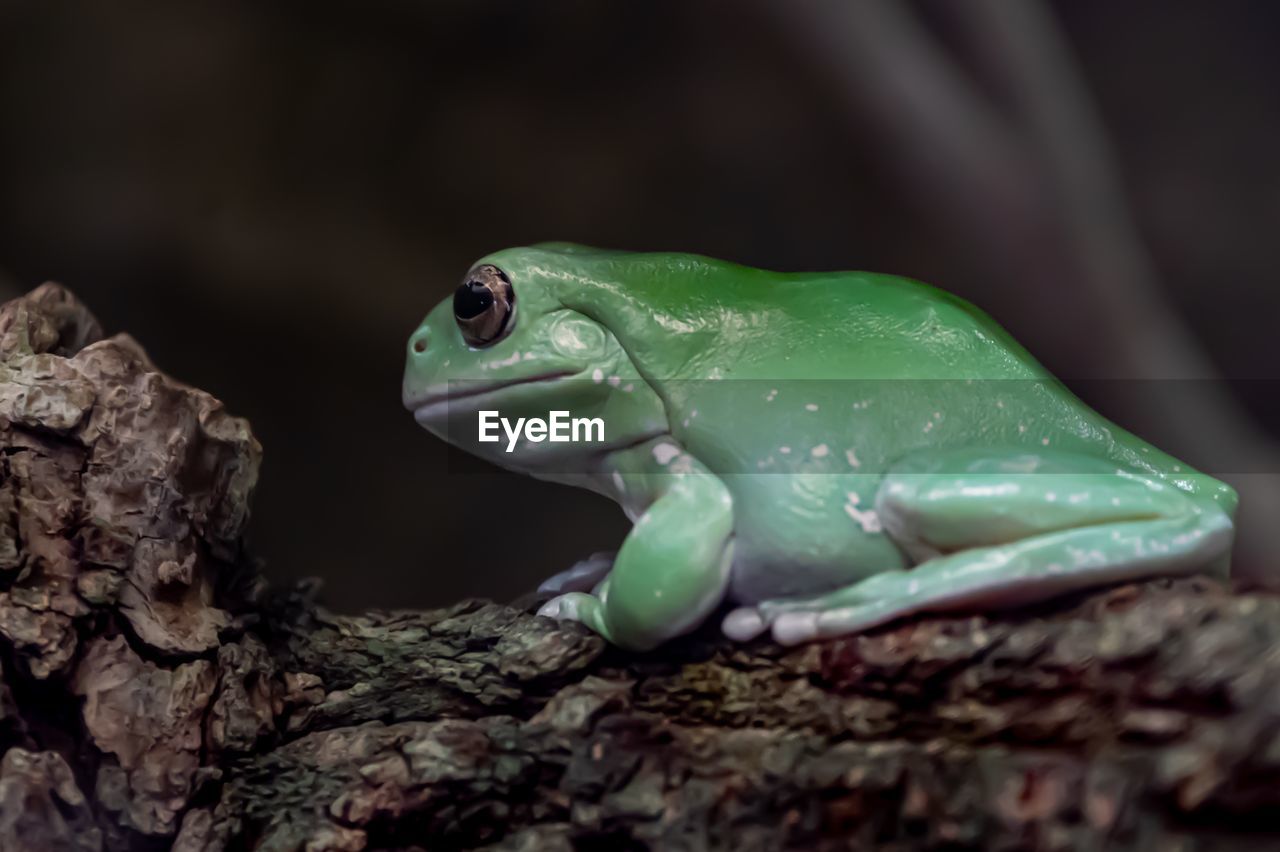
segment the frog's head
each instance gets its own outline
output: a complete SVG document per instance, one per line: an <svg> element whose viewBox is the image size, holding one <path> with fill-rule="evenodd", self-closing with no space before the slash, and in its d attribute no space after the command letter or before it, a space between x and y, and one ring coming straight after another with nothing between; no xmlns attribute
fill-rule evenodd
<svg viewBox="0 0 1280 852"><path fill-rule="evenodd" d="M524 468L545 466L557 456L575 452L575 447L547 443L523 444L515 454L506 453L506 441L479 444L476 427L480 410L493 410L513 422L519 417L547 417L552 410L568 410L575 416L605 416L607 444L628 442L665 429L665 413L604 318L590 309L597 301L588 293L601 287L602 258L620 255L569 246L542 246L501 251L481 259L470 269L453 295L435 307L409 338L402 399L420 424L437 436L500 464Z"/></svg>

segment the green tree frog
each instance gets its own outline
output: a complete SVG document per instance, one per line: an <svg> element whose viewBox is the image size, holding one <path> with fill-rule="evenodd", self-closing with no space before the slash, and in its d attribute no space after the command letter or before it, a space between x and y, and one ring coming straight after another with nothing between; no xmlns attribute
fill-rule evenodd
<svg viewBox="0 0 1280 852"><path fill-rule="evenodd" d="M741 642L769 632L782 645L849 634L917 613L982 610L1040 601L1063 593L1138 578L1228 569L1237 494L1230 487L1181 463L1103 418L1070 393L987 315L954 295L909 279L855 272L776 273L688 254L608 252L563 243L501 250L478 261L454 295L433 309L408 340L403 401L425 429L503 467L588 488L616 500L634 524L615 556L598 555L550 579L542 588L556 594L539 613L582 622L620 647L643 651L691 630L724 607L723 634ZM601 441L553 441L541 430L481 441L477 422L483 412L515 422L558 410L603 420Z"/></svg>

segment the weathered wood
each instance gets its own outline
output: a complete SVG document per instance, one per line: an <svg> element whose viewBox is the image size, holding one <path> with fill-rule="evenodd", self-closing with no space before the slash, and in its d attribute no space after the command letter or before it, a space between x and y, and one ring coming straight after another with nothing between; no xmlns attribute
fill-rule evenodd
<svg viewBox="0 0 1280 852"><path fill-rule="evenodd" d="M228 416L214 398L162 375L128 337L105 338L89 313L62 289L47 285L0 309L0 781L0 849L551 849L1128 848L1255 848L1280 843L1280 598L1233 593L1208 580L1150 581L1005 615L921 619L856 638L785 650L765 642L731 647L708 630L649 655L625 656L578 627L535 618L528 607L466 601L446 610L338 616L315 605L306 588L269 592L239 544L261 453L245 421Z"/></svg>

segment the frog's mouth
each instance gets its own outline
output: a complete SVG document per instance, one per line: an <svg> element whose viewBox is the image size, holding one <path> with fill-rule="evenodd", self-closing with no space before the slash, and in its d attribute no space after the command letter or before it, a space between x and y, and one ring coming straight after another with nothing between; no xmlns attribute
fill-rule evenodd
<svg viewBox="0 0 1280 852"><path fill-rule="evenodd" d="M460 401L481 398L515 386L555 382L579 376L580 372L569 370L557 371L515 378L483 385L471 382L454 382L455 386L427 388L423 393L404 399L405 407L413 412L415 420L421 424L447 417L450 405Z"/></svg>

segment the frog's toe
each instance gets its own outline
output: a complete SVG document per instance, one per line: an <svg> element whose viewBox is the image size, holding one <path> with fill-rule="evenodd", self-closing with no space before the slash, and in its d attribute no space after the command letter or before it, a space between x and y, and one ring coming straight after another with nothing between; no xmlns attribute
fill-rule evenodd
<svg viewBox="0 0 1280 852"><path fill-rule="evenodd" d="M779 645L790 646L813 640L819 637L819 613L812 611L797 611L778 614L772 624L772 636Z"/></svg>
<svg viewBox="0 0 1280 852"><path fill-rule="evenodd" d="M761 634L768 628L769 624L757 608L753 607L740 607L727 614L722 623L722 632L728 638L734 641L743 642L752 640Z"/></svg>
<svg viewBox="0 0 1280 852"><path fill-rule="evenodd" d="M790 645L810 640L818 636L816 624L818 613L806 600L776 600L762 602L755 606L741 607L730 612L722 622L722 631L725 636L735 641L749 641L770 630L775 640L781 644Z"/></svg>
<svg viewBox="0 0 1280 852"><path fill-rule="evenodd" d="M915 609L909 604L895 605L890 602L879 602L870 604L835 608L818 614L816 627L819 635L828 638L862 633L872 628L877 627L898 616L908 614Z"/></svg>
<svg viewBox="0 0 1280 852"><path fill-rule="evenodd" d="M578 609L577 592L561 595L546 602L537 610L537 615L559 620L580 620Z"/></svg>

